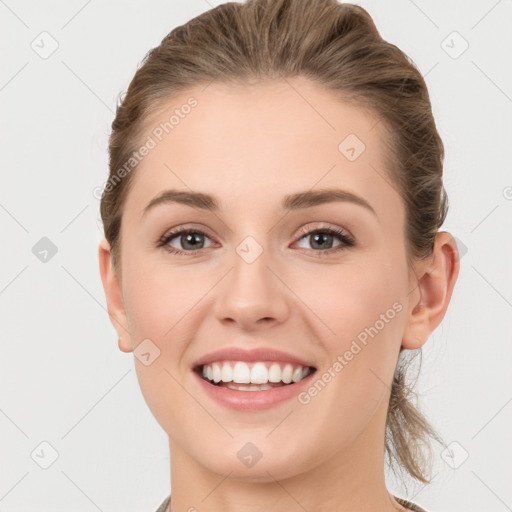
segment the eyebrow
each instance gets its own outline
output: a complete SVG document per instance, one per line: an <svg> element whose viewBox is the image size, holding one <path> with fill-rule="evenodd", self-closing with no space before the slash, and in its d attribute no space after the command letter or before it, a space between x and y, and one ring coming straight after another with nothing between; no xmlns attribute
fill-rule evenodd
<svg viewBox="0 0 512 512"><path fill-rule="evenodd" d="M376 215L374 208L363 198L351 192L336 188L311 191L298 192L284 197L281 204L282 208L288 210L296 210L315 206L331 202L348 202L361 206ZM219 203L215 197L209 194L199 192L185 191L171 189L163 192L151 200L144 209L142 215L143 216L150 210L159 205L171 203L177 203L208 211L217 212L220 210Z"/></svg>

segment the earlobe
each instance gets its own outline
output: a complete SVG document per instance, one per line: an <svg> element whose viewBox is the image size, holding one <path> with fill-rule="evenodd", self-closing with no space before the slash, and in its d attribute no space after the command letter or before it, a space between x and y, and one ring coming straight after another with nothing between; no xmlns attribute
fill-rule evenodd
<svg viewBox="0 0 512 512"><path fill-rule="evenodd" d="M113 326L116 330L119 338L118 343L119 349L124 352L132 352L131 337L128 328L129 323L126 314L119 280L112 266L110 245L104 237L100 243L98 249L99 266L101 278L106 298L109 317Z"/></svg>
<svg viewBox="0 0 512 512"><path fill-rule="evenodd" d="M118 342L118 346L121 351L128 353L133 351L133 346L132 348L131 343L126 341L123 337L119 337Z"/></svg>
<svg viewBox="0 0 512 512"><path fill-rule="evenodd" d="M411 293L411 301L409 311L409 316L402 340L402 346L406 349L414 350L424 345L431 334L444 318L460 268L459 255L455 239L447 232L437 232L432 253L429 258L418 263L418 283Z"/></svg>

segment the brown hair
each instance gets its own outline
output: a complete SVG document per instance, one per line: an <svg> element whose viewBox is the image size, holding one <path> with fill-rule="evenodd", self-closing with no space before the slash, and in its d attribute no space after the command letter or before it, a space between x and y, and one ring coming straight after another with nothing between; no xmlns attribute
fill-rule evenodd
<svg viewBox="0 0 512 512"><path fill-rule="evenodd" d="M139 146L144 120L161 102L189 88L215 81L245 84L259 80L303 76L332 91L341 99L374 112L385 130L386 170L392 184L400 193L406 213L404 231L409 267L416 258L424 258L431 254L435 236L447 215L448 203L442 180L444 148L433 118L427 87L421 74L412 61L398 47L383 40L368 12L359 6L334 0L248 0L244 3L229 2L207 11L171 31L158 46L147 53L117 108L110 139L110 187L105 188L101 201L101 213L106 238L111 246L113 265L118 272L120 265L120 235L123 206L134 172L125 172L122 179L113 180ZM412 401L412 387L406 381L406 370L410 365L410 357L422 352L401 349L393 383L386 424L385 451L392 469L406 470L413 478L429 484L426 472L430 470L430 437L444 443Z"/></svg>

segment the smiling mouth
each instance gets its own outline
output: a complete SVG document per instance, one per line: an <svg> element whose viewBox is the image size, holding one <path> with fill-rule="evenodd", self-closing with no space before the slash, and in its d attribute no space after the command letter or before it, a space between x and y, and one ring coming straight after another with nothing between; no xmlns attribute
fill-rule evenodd
<svg viewBox="0 0 512 512"><path fill-rule="evenodd" d="M316 367L269 361L246 362L242 361L218 361L210 364L200 365L193 369L203 380L212 385L240 391L260 391L269 390L278 387L291 386L301 381L316 371Z"/></svg>

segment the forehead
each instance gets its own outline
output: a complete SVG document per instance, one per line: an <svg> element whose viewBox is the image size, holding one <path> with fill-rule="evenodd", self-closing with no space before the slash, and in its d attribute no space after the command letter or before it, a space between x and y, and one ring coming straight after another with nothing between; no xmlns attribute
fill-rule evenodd
<svg viewBox="0 0 512 512"><path fill-rule="evenodd" d="M152 140L152 148L140 161L133 177L130 202L136 202L139 213L152 197L167 187L206 192L220 198L221 208L227 208L239 200L238 206L247 208L250 201L262 195L266 204L280 201L282 196L295 192L319 187L340 186L365 197L377 209L399 199L385 169L386 134L383 123L371 112L341 100L330 91L304 78L288 78L284 80L262 82L246 85L215 83L195 87L161 102L145 120L140 143Z"/></svg>

